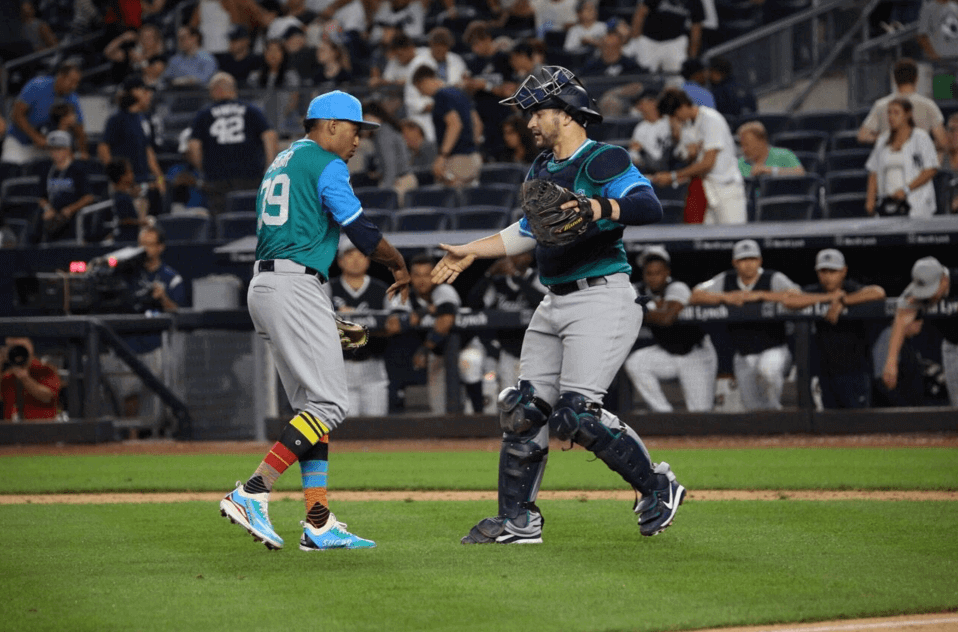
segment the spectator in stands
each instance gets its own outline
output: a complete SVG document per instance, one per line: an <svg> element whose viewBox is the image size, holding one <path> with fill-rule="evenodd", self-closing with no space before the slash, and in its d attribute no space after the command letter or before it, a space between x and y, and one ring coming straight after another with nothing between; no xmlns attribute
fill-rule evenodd
<svg viewBox="0 0 958 632"><path fill-rule="evenodd" d="M165 233L160 225L147 225L139 231L137 243L146 252L142 267L129 283L133 302L130 306L133 312L144 314L159 312L174 313L186 303L186 290L182 276L161 259L166 247ZM156 419L161 414L158 397L143 385L137 376L129 374L125 363L113 354L101 356L102 369L108 374L121 374L111 381L123 408L122 414L127 417L137 416L148 419ZM161 333L149 333L124 336L125 341L137 355L138 359L157 377L162 378L164 364Z"/></svg>
<svg viewBox="0 0 958 632"><path fill-rule="evenodd" d="M637 62L623 53L623 42L621 36L613 30L602 37L598 49L598 53L585 62L580 73L586 76L596 76L615 77L639 74L641 70Z"/></svg>
<svg viewBox="0 0 958 632"><path fill-rule="evenodd" d="M57 417L61 382L56 368L36 358L32 339L25 337L7 337L4 344L0 349L0 357L2 364L0 383L0 402L3 406L3 419L7 421L52 421Z"/></svg>
<svg viewBox="0 0 958 632"><path fill-rule="evenodd" d="M828 308L821 320L815 320L815 340L819 362L818 377L823 408L865 408L871 406L872 376L872 360L869 342L871 338L865 320L851 320L842 317L846 307L885 299L885 290L877 285L866 286L847 277L848 270L843 253L835 249L823 249L816 255L815 266L818 282L804 287L802 293L786 295L782 304L789 309L802 309L814 305L827 304Z"/></svg>
<svg viewBox="0 0 958 632"><path fill-rule="evenodd" d="M404 33L398 33L386 46L386 56L387 60L385 66L381 69L374 66L371 70L369 83L371 87L388 86L405 86L415 68L412 63L418 54L414 41Z"/></svg>
<svg viewBox="0 0 958 632"><path fill-rule="evenodd" d="M410 163L412 168L417 170L426 168L431 169L438 156L438 151L435 142L427 139L424 131L417 121L410 119L403 119L400 123L401 133L409 151Z"/></svg>
<svg viewBox="0 0 958 632"><path fill-rule="evenodd" d="M115 242L136 242L140 229L150 223L149 210L149 202L145 193L145 187L137 184L131 163L127 158L119 157L112 159L106 166L106 173L113 189L112 197L113 203L113 218L114 224L113 235Z"/></svg>
<svg viewBox="0 0 958 632"><path fill-rule="evenodd" d="M20 10L21 26L23 35L29 42L34 52L40 51L56 47L59 43L58 39L48 24L38 17L35 4L32 0L20 1Z"/></svg>
<svg viewBox="0 0 958 632"><path fill-rule="evenodd" d="M753 93L739 84L733 76L731 63L725 58L716 56L710 59L708 70L709 86L715 101L715 109L728 118L751 114L757 111L757 101Z"/></svg>
<svg viewBox="0 0 958 632"><path fill-rule="evenodd" d="M326 37L322 40L315 50L315 64L316 69L312 77L312 84L318 86L336 86L351 81L353 77L352 64L349 58L348 52L344 46Z"/></svg>
<svg viewBox="0 0 958 632"><path fill-rule="evenodd" d="M492 309L511 311L534 310L545 296L547 291L540 281L534 265L534 257L532 251L496 260L487 270L482 278L472 287L467 298L467 305L475 310ZM496 392L517 384L519 377L519 359L524 334L523 330L500 330L495 332L495 341L498 353L497 374L499 388Z"/></svg>
<svg viewBox="0 0 958 632"><path fill-rule="evenodd" d="M941 169L953 172L958 172L958 112L950 115L947 121L946 128L946 142L941 161Z"/></svg>
<svg viewBox="0 0 958 632"><path fill-rule="evenodd" d="M425 335L422 344L413 356L413 366L417 369L427 369L427 387L431 413L436 414L446 413L446 378L444 354L446 340L455 323L455 319L461 304L461 299L453 286L445 283L437 285L432 282L432 269L435 262L428 254L420 254L412 258L409 266L411 281L411 288L408 305L411 311L407 322L414 327L419 325L427 315L435 320Z"/></svg>
<svg viewBox="0 0 958 632"><path fill-rule="evenodd" d="M528 121L522 115L514 114L507 117L501 124L504 147L496 157L497 162L504 162L531 165L540 151L536 146L534 137L528 126Z"/></svg>
<svg viewBox="0 0 958 632"><path fill-rule="evenodd" d="M73 21L75 17L75 0L45 0L38 5L39 9L38 16L48 24L58 38L62 38L70 34Z"/></svg>
<svg viewBox="0 0 958 632"><path fill-rule="evenodd" d="M411 38L422 38L425 33L425 23L429 3L424 0L390 0L378 3L378 8L372 18L373 26L370 38L373 43L378 43L389 38L393 34L386 31L401 32Z"/></svg>
<svg viewBox="0 0 958 632"><path fill-rule="evenodd" d="M455 44L455 38L449 29L444 27L435 27L428 35L428 48L418 53L412 63L413 73L421 67L429 67L435 70L436 76L445 84L452 87L462 86L467 74L466 64L462 57L451 50ZM441 139L437 137L431 114L433 107L433 99L420 91L412 80L411 74L404 90L404 100L408 117L415 119L421 124L428 138L433 139L440 143Z"/></svg>
<svg viewBox="0 0 958 632"><path fill-rule="evenodd" d="M395 190L402 205L406 192L419 186L417 178L412 172L408 148L400 130L400 122L377 101L368 101L363 104L363 112L365 120L380 124L379 129L370 137L374 147L374 156L375 172L370 174L376 179L378 186Z"/></svg>
<svg viewBox="0 0 958 632"><path fill-rule="evenodd" d="M927 60L934 61L958 57L958 38L955 33L958 23L958 4L953 0L928 0L922 3L918 19L918 42Z"/></svg>
<svg viewBox="0 0 958 632"><path fill-rule="evenodd" d="M476 183L482 163L477 141L481 136L481 123L468 95L460 89L447 85L438 76L436 70L426 64L418 68L413 75L412 82L418 91L430 98L433 102L431 113L437 140L438 156L432 166L436 182L458 187L468 186Z"/></svg>
<svg viewBox="0 0 958 632"><path fill-rule="evenodd" d="M166 193L165 181L154 150L155 140L146 130L150 128L143 113L149 108L152 99L153 91L147 87L139 75L131 75L124 82L118 94L119 111L110 116L105 127L102 140L98 143L97 152L100 162L104 165L108 165L114 156L128 159L133 168L136 182L141 184L150 183L157 191L160 197Z"/></svg>
<svg viewBox="0 0 958 632"><path fill-rule="evenodd" d="M258 189L266 167L276 157L278 144L277 134L258 107L238 100L235 80L227 73L218 73L209 81L209 93L213 103L198 113L191 126L192 133L188 149L191 163L205 175L205 191L209 199L211 213L224 212L226 192Z"/></svg>
<svg viewBox="0 0 958 632"><path fill-rule="evenodd" d="M899 354L906 339L917 335L922 329L925 312L945 299L953 300L958 298L958 269L948 269L933 257L925 257L915 262L911 272L911 283L906 287L898 301L882 375L882 381L885 388L893 392L906 377L899 375ZM958 406L958 318L953 314L947 317L932 320L942 336L941 351L943 369L951 406Z"/></svg>
<svg viewBox="0 0 958 632"><path fill-rule="evenodd" d="M565 34L569 28L575 24L577 20L576 6L578 0L531 0L534 14L535 27L538 38L544 38L546 33L560 33Z"/></svg>
<svg viewBox="0 0 958 632"><path fill-rule="evenodd" d="M229 40L228 51L215 55L219 70L230 73L236 80L238 85L245 85L251 72L262 64L261 57L253 53L250 33L246 26L236 25L229 32Z"/></svg>
<svg viewBox="0 0 958 632"><path fill-rule="evenodd" d="M879 137L866 163L866 168L869 172L866 203L866 211L869 215L880 214L889 214L889 207L895 207L897 214L906 214L912 217L932 217L937 209L933 179L939 167L938 156L931 138L925 130L916 128L912 116L912 103L906 97L891 100L887 108L890 130Z"/></svg>
<svg viewBox="0 0 958 632"><path fill-rule="evenodd" d="M786 340L785 321L729 323L728 328L734 353L733 361L734 371L744 407L748 410L781 409L781 398L786 374L791 362L791 356ZM733 268L697 285L693 290L689 303L693 305L721 305L741 306L746 303L763 301L783 303L790 294L798 293L800 288L783 273L762 267L761 251L755 240L747 239L734 244L732 258Z"/></svg>
<svg viewBox="0 0 958 632"><path fill-rule="evenodd" d="M228 35L233 25L241 25L253 31L271 24L277 13L268 11L254 0L198 0L189 21L188 26L196 30L202 42L206 43L206 50L212 53L223 53L229 49ZM205 84L209 76L199 82Z"/></svg>
<svg viewBox="0 0 958 632"><path fill-rule="evenodd" d="M508 53L498 49L484 21L473 21L467 27L463 40L470 47L472 55L466 59L467 71L462 87L472 99L483 125L485 136L482 148L484 154L487 158L494 157L507 150L504 143L501 124L513 111L500 103L501 99L511 96L512 92L505 92L503 88L505 79L512 74Z"/></svg>
<svg viewBox="0 0 958 632"><path fill-rule="evenodd" d="M495 27L511 32L532 31L535 27L534 11L531 0L487 0L488 6L494 18L493 23Z"/></svg>
<svg viewBox="0 0 958 632"><path fill-rule="evenodd" d="M702 177L707 205L703 222L711 224L739 224L747 222L744 180L737 166L735 144L727 122L716 110L703 105L695 105L682 89L668 88L662 92L658 102L658 109L663 116L667 116L680 126L691 124L688 128L688 156L692 163L681 169L669 172L661 171L652 176L651 181L658 186L669 186L687 181L693 177Z"/></svg>
<svg viewBox="0 0 958 632"><path fill-rule="evenodd" d="M523 40L515 43L510 50L509 55L509 63L512 70L511 76L507 78L502 90L512 94L518 89L519 85L528 76L534 74L538 76L541 64L537 59L537 54L535 48L530 41Z"/></svg>
<svg viewBox="0 0 958 632"><path fill-rule="evenodd" d="M166 81L164 77L167 66L167 58L163 53L149 58L142 74L145 84L153 89L154 91L166 88Z"/></svg>
<svg viewBox="0 0 958 632"><path fill-rule="evenodd" d="M701 53L702 23L705 17L704 10L701 0L684 0L677 2L662 0L643 0L636 8L632 22L632 37L637 39L637 60L640 65L654 72L678 73L687 57L695 58Z"/></svg>
<svg viewBox="0 0 958 632"><path fill-rule="evenodd" d="M47 135L45 144L52 160L52 165L48 174L41 178L41 189L39 202L42 224L42 242L77 240L74 217L81 208L95 202L96 198L91 191L87 170L73 160L72 137L66 131L56 130Z"/></svg>
<svg viewBox="0 0 958 632"><path fill-rule="evenodd" d="M877 100L862 123L858 131L858 142L865 144L874 144L881 134L889 130L888 105L896 98L906 98L911 102L915 126L930 133L937 146L943 148L948 144L943 125L944 119L942 112L934 101L916 92L918 77L918 67L912 59L904 58L895 63L893 77L896 88L893 93ZM937 0L931 0L932 4Z"/></svg>
<svg viewBox="0 0 958 632"><path fill-rule="evenodd" d="M249 74L247 81L248 87L264 89L287 88L291 89L298 88L301 83L301 78L296 70L290 67L283 45L281 40L270 40L265 43L260 65Z"/></svg>
<svg viewBox="0 0 958 632"><path fill-rule="evenodd" d="M770 146L767 132L763 124L759 121L749 121L738 128L737 133L743 156L738 159L738 167L744 177L803 175L805 170L797 156L789 149Z"/></svg>
<svg viewBox="0 0 958 632"><path fill-rule="evenodd" d="M139 31L131 30L125 32L112 40L104 50L104 56L113 63L111 75L115 83L119 83L127 76L132 73L142 71L151 57L166 53L162 35L158 27L152 24L144 24Z"/></svg>
<svg viewBox="0 0 958 632"><path fill-rule="evenodd" d="M209 203L207 198L201 187L202 174L189 162L189 143L192 133L192 129L188 128L180 133L178 141L178 152L182 156L182 160L170 166L165 176L168 186L167 206L170 212L174 214L185 212L199 212L208 213Z"/></svg>
<svg viewBox="0 0 958 632"><path fill-rule="evenodd" d="M169 59L164 78L172 87L193 87L205 85L217 70L216 60L210 53L201 48L203 40L199 30L191 26L181 26L177 32L177 52Z"/></svg>
<svg viewBox="0 0 958 632"><path fill-rule="evenodd" d="M705 66L698 58L690 57L683 62L681 68L681 74L684 80L681 87L688 95L694 104L706 106L715 110L715 99L711 92L704 87L707 80L707 75Z"/></svg>
<svg viewBox="0 0 958 632"><path fill-rule="evenodd" d="M83 114L76 91L81 78L80 68L75 61L67 60L59 64L56 68L54 76L42 76L34 78L26 84L14 102L10 115L11 128L3 141L2 161L23 164L45 156L46 139L45 134L49 131L51 107L58 102L66 102L72 106L76 117L76 122L71 131L76 142L81 157L88 158L87 140L83 125Z"/></svg>
<svg viewBox="0 0 958 632"><path fill-rule="evenodd" d="M323 38L317 47L308 45L305 31L297 26L291 26L287 30L282 39L286 59L289 67L297 72L304 82L310 80L316 73L315 63L325 64L324 60L319 57L319 49L324 42L328 42L330 38ZM348 65L348 54L342 46L343 51L342 55ZM343 81L349 80L352 76L346 76ZM329 48L325 52L328 59Z"/></svg>
<svg viewBox="0 0 958 632"><path fill-rule="evenodd" d="M571 54L582 54L591 52L597 49L602 39L608 31L607 23L598 21L598 0L579 0L576 8L577 14L577 22L568 29L563 47L564 51Z"/></svg>
<svg viewBox="0 0 958 632"><path fill-rule="evenodd" d="M664 395L660 384L662 380L679 379L687 410L691 412L706 412L712 409L715 399L715 386L718 363L717 354L708 335L697 325L678 323L678 315L690 301L691 291L688 285L671 277L671 258L666 249L658 246L650 246L643 251L637 262L642 271L642 281L636 288L645 306L644 326L648 327L656 344L637 349L626 360L624 368L630 379L651 410L655 412L672 412L673 408Z"/></svg>
<svg viewBox="0 0 958 632"><path fill-rule="evenodd" d="M669 119L660 115L657 102L658 92L651 89L646 89L638 95L634 102L642 118L633 131L629 145L629 150L633 163L644 173L653 173L667 170L673 144L672 132Z"/></svg>
<svg viewBox="0 0 958 632"><path fill-rule="evenodd" d="M384 359L388 335L398 333L400 329L399 318L393 315L386 324L386 335L373 335L364 347L356 351L344 353L348 390L349 416L385 416L388 411L389 380ZM392 305L386 294L387 285L380 280L369 276L370 259L354 246L351 241L343 237L340 241L336 260L342 274L331 279L324 287L329 294L335 310L348 320L353 312L363 313L372 310L383 310L392 311Z"/></svg>

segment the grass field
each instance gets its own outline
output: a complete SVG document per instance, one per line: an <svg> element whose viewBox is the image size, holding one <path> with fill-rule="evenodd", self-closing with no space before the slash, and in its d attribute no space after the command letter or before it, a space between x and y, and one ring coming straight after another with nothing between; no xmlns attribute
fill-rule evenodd
<svg viewBox="0 0 958 632"><path fill-rule="evenodd" d="M355 533L378 541L376 550L303 553L296 549L303 503L274 501L269 512L287 548L271 553L220 516L215 503L0 506L4 546L0 551L0 589L4 593L2 630L482 630L673 630L941 611L958 609L958 502L804 501L688 501L670 529L656 538L640 538L629 505L621 501L543 500L545 544L525 547L462 547L457 541L478 519L495 512L491 502L334 502L332 509ZM874 449L674 450L654 454L671 462L683 482L693 489L958 489L958 450L943 448ZM254 468L259 458L248 455L195 455L170 457L3 457L0 462L6 493L47 493L67 491L224 491ZM496 453L334 453L331 460L331 487L335 489L494 489ZM621 489L623 484L581 450L551 453L544 489ZM297 489L300 480L295 466L282 478L280 489Z"/></svg>

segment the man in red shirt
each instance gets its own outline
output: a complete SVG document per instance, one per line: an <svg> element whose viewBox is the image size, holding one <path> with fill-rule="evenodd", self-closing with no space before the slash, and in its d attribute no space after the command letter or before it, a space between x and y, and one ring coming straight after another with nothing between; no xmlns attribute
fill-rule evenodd
<svg viewBox="0 0 958 632"><path fill-rule="evenodd" d="M43 363L34 357L34 348L31 339L23 337L8 337L0 351L4 367L0 385L0 400L3 404L3 419L16 421L49 420L56 418L59 392L61 384L56 369Z"/></svg>

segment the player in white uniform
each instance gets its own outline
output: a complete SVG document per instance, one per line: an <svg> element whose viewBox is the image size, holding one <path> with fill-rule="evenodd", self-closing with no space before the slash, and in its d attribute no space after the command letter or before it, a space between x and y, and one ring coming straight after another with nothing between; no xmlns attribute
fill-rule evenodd
<svg viewBox="0 0 958 632"><path fill-rule="evenodd" d="M677 323L679 313L689 302L691 291L688 285L671 277L671 258L665 248L654 246L645 249L637 261L643 272L643 281L637 289L640 295L648 298L644 323L651 331L656 343L634 351L625 362L625 371L651 410L655 412L672 412L673 408L662 391L660 381L679 378L688 411L695 412L711 411L715 397L715 384L718 362L716 352L709 337L699 326Z"/></svg>

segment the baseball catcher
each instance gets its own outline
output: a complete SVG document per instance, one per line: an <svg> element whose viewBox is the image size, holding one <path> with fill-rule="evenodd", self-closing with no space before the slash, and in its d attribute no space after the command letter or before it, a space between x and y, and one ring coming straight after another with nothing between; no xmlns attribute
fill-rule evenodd
<svg viewBox="0 0 958 632"><path fill-rule="evenodd" d="M586 231L589 223L593 218L593 211L588 198L581 194L576 194L551 181L542 179L535 179L524 182L521 189L521 206L528 224L538 243L544 246L562 246L571 243Z"/></svg>

